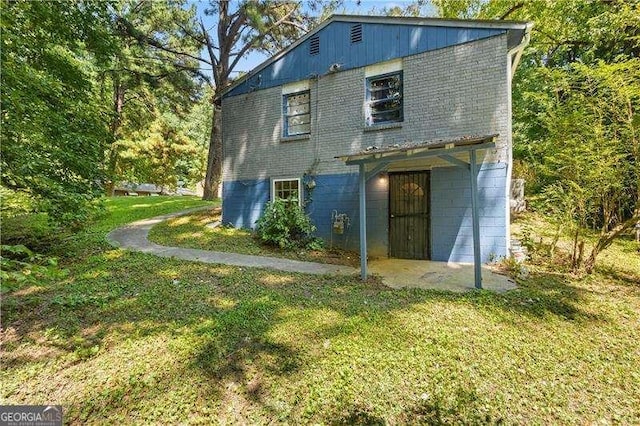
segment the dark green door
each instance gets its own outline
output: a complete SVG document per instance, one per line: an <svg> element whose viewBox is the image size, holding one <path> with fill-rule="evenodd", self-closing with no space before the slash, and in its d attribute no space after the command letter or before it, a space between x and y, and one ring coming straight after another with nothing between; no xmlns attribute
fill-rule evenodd
<svg viewBox="0 0 640 426"><path fill-rule="evenodd" d="M430 176L429 171L389 173L389 247L390 257L408 259L430 259L429 244L429 222L430 218L429 201Z"/></svg>

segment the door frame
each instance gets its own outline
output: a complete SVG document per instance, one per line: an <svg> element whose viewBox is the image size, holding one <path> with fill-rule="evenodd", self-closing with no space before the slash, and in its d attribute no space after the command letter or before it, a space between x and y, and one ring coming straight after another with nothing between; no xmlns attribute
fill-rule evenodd
<svg viewBox="0 0 640 426"><path fill-rule="evenodd" d="M426 230L427 234L426 243L426 259L422 260L432 260L432 217L431 194L431 169L424 169L422 170L416 170L396 171L388 172L388 204L387 208L388 228L388 233L387 237L388 243L388 250L387 254L388 258L391 258L391 248L392 241L391 234L392 228L391 223L392 219L391 214L391 202L392 197L391 184L391 175L401 175L420 174L424 173L426 176L426 188L424 188L426 192L427 210L427 225Z"/></svg>

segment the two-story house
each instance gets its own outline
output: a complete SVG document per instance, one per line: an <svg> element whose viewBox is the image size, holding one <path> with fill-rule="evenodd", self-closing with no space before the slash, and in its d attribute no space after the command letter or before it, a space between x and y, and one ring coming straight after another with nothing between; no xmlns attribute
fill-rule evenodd
<svg viewBox="0 0 640 426"><path fill-rule="evenodd" d="M511 80L532 28L529 23L517 22L336 15L231 85L221 96L223 115L223 222L238 227L253 228L267 201L277 198L296 198L318 227L318 235L333 245L356 249L371 256L468 262L509 255L509 190L511 175Z"/></svg>

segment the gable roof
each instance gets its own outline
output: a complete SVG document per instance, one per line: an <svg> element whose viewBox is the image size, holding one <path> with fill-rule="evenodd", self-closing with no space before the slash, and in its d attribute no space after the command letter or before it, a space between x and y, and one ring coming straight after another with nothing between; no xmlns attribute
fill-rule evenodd
<svg viewBox="0 0 640 426"><path fill-rule="evenodd" d="M321 32L332 25L338 30L340 25L364 24L377 28L407 28L420 31L426 27L438 31L438 41L429 43L425 38L423 45L413 49L393 54L383 58L363 58L356 64L341 69L348 69L435 49L497 35L507 33L507 49L511 50L519 46L528 35L533 24L527 22L492 20L468 20L433 18L368 16L364 15L333 15L285 49L274 55L234 82L221 93L221 98L273 86L277 84L267 85L263 84L261 72L282 63L286 56L313 38L316 43ZM315 66L325 70L329 68L327 64ZM281 84L287 83L286 79L274 79ZM298 75L297 80L309 78L309 74L305 76ZM308 62L313 62L313 58L309 58ZM297 81L290 77L289 81ZM247 84L253 79L253 84Z"/></svg>

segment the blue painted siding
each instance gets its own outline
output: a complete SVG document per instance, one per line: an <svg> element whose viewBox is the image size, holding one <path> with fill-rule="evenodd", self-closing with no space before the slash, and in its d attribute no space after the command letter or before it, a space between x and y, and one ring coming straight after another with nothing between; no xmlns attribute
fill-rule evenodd
<svg viewBox="0 0 640 426"><path fill-rule="evenodd" d="M387 257L389 252L388 245L388 232L389 228L388 209L388 204L389 200L388 193L388 177L381 178L374 176L367 184L367 240L368 252L370 257ZM355 247L360 248L359 244Z"/></svg>
<svg viewBox="0 0 640 426"><path fill-rule="evenodd" d="M351 249L358 246L358 231L359 227L358 216L358 174L338 174L336 175L320 175L315 177L316 185L312 194L312 202L307 206L307 211L317 228L317 234L326 241L338 247ZM342 235L332 234L332 228L331 217L334 210L340 214L346 214L350 220L350 225Z"/></svg>
<svg viewBox="0 0 640 426"><path fill-rule="evenodd" d="M249 78L227 93L225 97L238 95L256 90L273 87L327 73L330 66L335 63L341 64L343 70L361 67L384 61L464 43L505 33L507 30L495 29L478 29L409 25L362 23L363 38L362 42L351 44L350 39L350 28L356 22L333 22L316 34L320 41L320 53L315 55L309 55L309 38L290 52Z"/></svg>
<svg viewBox="0 0 640 426"><path fill-rule="evenodd" d="M347 174L323 175L316 176L316 185L312 194L312 202L307 206L307 211L317 228L317 235L337 247L348 249L357 250L359 243L358 174L349 173ZM223 223L239 228L255 228L255 223L262 213L266 204L270 198L270 180L257 180L223 181ZM388 199L386 186L380 185L378 178L369 180L367 187L368 205L368 248L371 256L384 257L388 252L388 227L387 223ZM332 234L332 214L334 210L338 213L346 213L350 220L350 226L343 235Z"/></svg>
<svg viewBox="0 0 640 426"><path fill-rule="evenodd" d="M317 234L329 243L342 248L354 250L359 250L359 229L358 174L321 175L316 177L316 186L312 195L313 202L306 209L317 228ZM379 257L386 257L388 253L388 191L386 183L375 177L367 182L367 229L368 251L370 256ZM350 220L350 226L343 235L332 234L332 214L334 210L338 213L346 213Z"/></svg>
<svg viewBox="0 0 640 426"><path fill-rule="evenodd" d="M270 195L270 179L263 179L261 180L224 181L222 199L223 203L222 220L223 224L230 224L237 228L254 228L256 222L262 213Z"/></svg>
<svg viewBox="0 0 640 426"><path fill-rule="evenodd" d="M473 252L470 185L468 171L457 167L434 168L431 173L431 199L432 211L431 221L432 259L438 261L473 262ZM482 261L487 262L491 255L507 256L506 237L506 212L507 202L505 188L507 184L507 168L505 164L487 164L481 168L478 178L480 209L480 233Z"/></svg>
<svg viewBox="0 0 640 426"><path fill-rule="evenodd" d="M431 250L433 261L473 262L473 251L469 176L468 171L456 167L432 168L431 175ZM357 251L359 243L358 175L353 173L315 176L316 184L307 211L317 228L317 235L336 246ZM487 164L481 168L478 179L480 206L480 232L483 263L488 261L491 255L507 256L506 237L506 200L507 169L505 164ZM265 179L223 182L223 223L229 223L236 227L253 228L270 196L270 180ZM386 257L388 253L388 182L376 176L367 183L367 234L369 255L373 257ZM346 213L350 219L350 227L341 235L332 234L331 216L334 209L339 213Z"/></svg>

